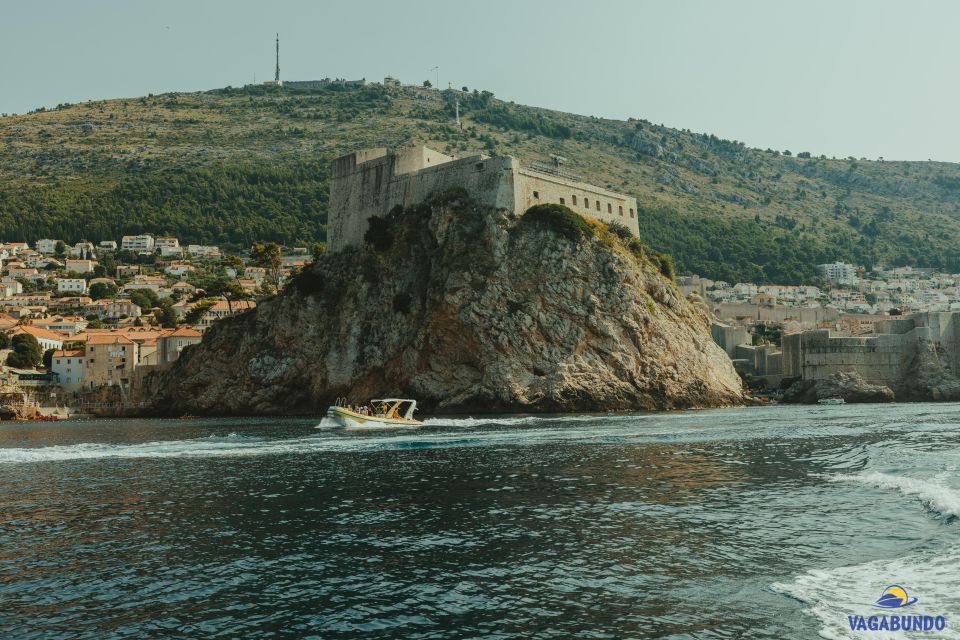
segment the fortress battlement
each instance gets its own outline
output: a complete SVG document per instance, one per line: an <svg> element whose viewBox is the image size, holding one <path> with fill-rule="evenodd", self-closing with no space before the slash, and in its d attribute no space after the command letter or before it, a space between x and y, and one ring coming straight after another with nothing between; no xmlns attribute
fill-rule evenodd
<svg viewBox="0 0 960 640"><path fill-rule="evenodd" d="M560 175L556 175L534 168L522 167L517 159L510 156L491 157L482 154L458 159L418 144L392 151L385 148L374 148L357 151L334 160L331 165L330 199L328 221L328 248L333 251L362 244L369 220L372 216L384 216L397 205L408 207L421 203L432 194L454 187L463 187L479 204L521 215L533 205L548 203L564 204L580 214L606 222L617 222L627 227L634 235L639 236L636 199Z"/></svg>

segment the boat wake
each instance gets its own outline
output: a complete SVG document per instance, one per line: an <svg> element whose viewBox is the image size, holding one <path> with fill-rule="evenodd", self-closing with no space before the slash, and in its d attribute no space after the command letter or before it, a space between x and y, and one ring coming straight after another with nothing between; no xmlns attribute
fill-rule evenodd
<svg viewBox="0 0 960 640"><path fill-rule="evenodd" d="M960 491L950 487L935 479L920 479L877 472L866 472L858 474L848 475L843 474L825 476L831 482L853 482L887 490L892 490L904 496L916 498L927 508L945 517L960 517Z"/></svg>
<svg viewBox="0 0 960 640"><path fill-rule="evenodd" d="M960 596L955 587L957 574L960 570L960 548L953 547L942 553L912 553L893 559L878 560L856 565L829 569L808 571L789 582L772 584L771 589L800 601L807 606L806 613L817 619L820 625L819 635L824 638L836 639L865 638L898 638L917 637L911 633L896 632L854 631L850 628L849 616L874 616L885 613L891 615L946 616L949 622L952 614L960 608ZM902 611L895 610L885 611L872 606L884 589L894 581L908 588L910 596L918 597L917 604ZM948 623L947 628L935 634L937 638L960 639L960 629Z"/></svg>

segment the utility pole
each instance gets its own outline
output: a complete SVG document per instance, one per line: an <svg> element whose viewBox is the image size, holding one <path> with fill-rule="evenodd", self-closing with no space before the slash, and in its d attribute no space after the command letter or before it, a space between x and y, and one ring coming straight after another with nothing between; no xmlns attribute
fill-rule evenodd
<svg viewBox="0 0 960 640"><path fill-rule="evenodd" d="M459 114L459 97L455 95L456 122L457 126L462 132L462 125L460 121Z"/></svg>
<svg viewBox="0 0 960 640"><path fill-rule="evenodd" d="M279 85L280 79L279 56L279 35L277 32L276 39L276 55L275 78L275 82Z"/></svg>
<svg viewBox="0 0 960 640"><path fill-rule="evenodd" d="M439 66L436 66L431 69L431 71L436 71L436 85L435 85L438 91L440 90L439 79Z"/></svg>

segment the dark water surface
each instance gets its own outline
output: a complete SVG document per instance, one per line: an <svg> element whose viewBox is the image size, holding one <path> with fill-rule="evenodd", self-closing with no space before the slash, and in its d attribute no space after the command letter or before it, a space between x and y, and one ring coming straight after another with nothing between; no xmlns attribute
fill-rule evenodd
<svg viewBox="0 0 960 640"><path fill-rule="evenodd" d="M947 630L926 637L960 638L960 404L762 408L632 416L432 420L419 432L356 435L315 430L313 420L99 421L0 427L0 638L278 637L359 638L720 638L917 637L850 632L847 615L875 615L874 602L888 584L900 583L918 600L909 613L947 616Z"/></svg>

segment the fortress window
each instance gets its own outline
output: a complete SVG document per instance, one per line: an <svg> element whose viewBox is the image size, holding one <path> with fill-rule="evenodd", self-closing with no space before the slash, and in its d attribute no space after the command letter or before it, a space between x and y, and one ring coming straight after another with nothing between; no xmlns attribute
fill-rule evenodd
<svg viewBox="0 0 960 640"><path fill-rule="evenodd" d="M629 210L629 213L631 220L634 216L634 211L631 207Z"/></svg>
<svg viewBox="0 0 960 640"><path fill-rule="evenodd" d="M599 200L596 200L595 204L596 206L596 210L599 211L601 210L601 204Z"/></svg>
<svg viewBox="0 0 960 640"><path fill-rule="evenodd" d="M577 205L577 197L578 196L574 195L572 197L572 203L573 205Z"/></svg>
<svg viewBox="0 0 960 640"><path fill-rule="evenodd" d="M619 211L619 215L622 216L623 216L623 207L621 206L618 207Z"/></svg>
<svg viewBox="0 0 960 640"><path fill-rule="evenodd" d="M565 204L565 200L562 196L561 198L560 196L559 201L561 205Z"/></svg>
<svg viewBox="0 0 960 640"><path fill-rule="evenodd" d="M612 213L612 206L609 202L607 205L607 213L613 214Z"/></svg>
<svg viewBox="0 0 960 640"><path fill-rule="evenodd" d="M588 209L589 209L589 200L588 198L584 198L584 207Z"/></svg>
<svg viewBox="0 0 960 640"><path fill-rule="evenodd" d="M533 198L535 199L539 199L539 195L538 191L533 191Z"/></svg>

